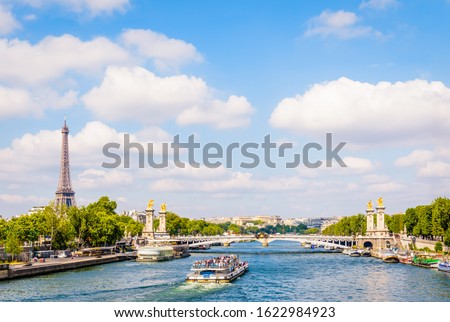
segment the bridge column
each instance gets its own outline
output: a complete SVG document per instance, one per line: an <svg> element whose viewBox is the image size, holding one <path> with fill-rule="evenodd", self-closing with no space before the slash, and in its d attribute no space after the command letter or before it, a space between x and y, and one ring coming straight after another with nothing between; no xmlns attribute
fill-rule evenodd
<svg viewBox="0 0 450 322"><path fill-rule="evenodd" d="M267 239L265 239L261 241L261 245L264 247L268 247L269 245L269 243Z"/></svg>
<svg viewBox="0 0 450 322"><path fill-rule="evenodd" d="M146 220L145 227L143 233L143 237L151 238L152 240L154 237L153 224L154 210L150 207L145 210L146 214Z"/></svg>

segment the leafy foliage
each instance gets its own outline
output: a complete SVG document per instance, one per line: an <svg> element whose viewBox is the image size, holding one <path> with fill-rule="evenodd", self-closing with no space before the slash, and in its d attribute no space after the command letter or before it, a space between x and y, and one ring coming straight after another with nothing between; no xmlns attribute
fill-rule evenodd
<svg viewBox="0 0 450 322"><path fill-rule="evenodd" d="M102 197L97 201L85 207L72 207L68 208L60 206L57 210L51 203L41 211L33 214L20 216L9 220L0 219L0 244L9 244L12 250L17 248L11 247L18 241L19 246L26 242L30 243L38 241L40 235L50 237L51 241L50 249L65 249L72 246L98 246L111 245L124 236L135 236L141 233L143 229L143 225L126 216L116 214L115 212L117 205L115 201L111 201L108 197Z"/></svg>
<svg viewBox="0 0 450 322"><path fill-rule="evenodd" d="M322 231L323 236L324 235L343 236L364 235L367 227L366 216L362 214L352 216L343 218L338 222L329 226Z"/></svg>

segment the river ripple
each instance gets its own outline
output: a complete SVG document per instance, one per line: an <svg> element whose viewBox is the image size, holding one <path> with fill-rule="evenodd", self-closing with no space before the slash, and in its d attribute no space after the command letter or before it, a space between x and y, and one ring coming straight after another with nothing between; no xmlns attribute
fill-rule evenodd
<svg viewBox="0 0 450 322"><path fill-rule="evenodd" d="M269 247L263 249L258 242L233 244L229 248L215 247L205 253L194 253L191 257L167 262L152 263L122 262L31 278L0 282L0 301L63 301L67 302L140 301L156 302L161 301L243 301L283 301L290 302L315 301L319 302L330 301L396 302L405 301L450 302L450 274L401 264L386 264L376 258L354 258L340 254L318 253L300 247L297 242L272 242ZM186 284L184 279L193 261L227 253L238 254L242 260L249 261L250 271L231 284Z"/></svg>

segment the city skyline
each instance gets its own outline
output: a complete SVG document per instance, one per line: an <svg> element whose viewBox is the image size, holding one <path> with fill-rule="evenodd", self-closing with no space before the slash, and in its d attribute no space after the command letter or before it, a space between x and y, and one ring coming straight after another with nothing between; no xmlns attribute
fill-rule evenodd
<svg viewBox="0 0 450 322"><path fill-rule="evenodd" d="M143 210L149 199L155 199L158 204L167 203L167 209L189 218L255 215L277 215L283 218L348 216L364 212L368 201L384 197L387 214L402 213L409 207L430 203L439 196L450 196L450 150L447 143L450 132L450 67L443 63L449 54L450 1L444 0L425 5L419 1L384 0L287 2L282 5L275 1L224 2L146 1L121 0L108 2L86 0L62 1L0 1L0 216L9 217L25 213L34 206L46 205L53 199L58 180L61 145L61 125L66 115L70 128L69 141L73 191L77 192L77 205L89 204L105 194L118 203L118 212L133 209ZM202 146L212 141L225 148L233 143L262 142L268 134L277 145L288 143L301 152L304 145L313 142L325 147L326 133L333 133L333 143L346 142L340 153L347 167L309 168L301 164L296 168L258 166L250 170L239 166L242 156L232 154L238 162L231 167L176 167L172 161L166 169L138 168L136 154L132 155L130 167L104 168L101 164L109 161L102 151L106 143L123 143L124 134L140 144L154 143L156 158L161 157L163 142L170 143L177 134L184 143L192 135ZM311 153L311 159L324 161L324 153Z"/></svg>

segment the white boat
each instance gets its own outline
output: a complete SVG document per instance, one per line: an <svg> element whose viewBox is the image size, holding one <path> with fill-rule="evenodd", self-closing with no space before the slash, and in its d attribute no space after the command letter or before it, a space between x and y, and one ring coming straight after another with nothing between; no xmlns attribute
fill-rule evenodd
<svg viewBox="0 0 450 322"><path fill-rule="evenodd" d="M343 251L342 253L346 255L350 255L350 253L354 250L350 248L348 248L344 250Z"/></svg>
<svg viewBox="0 0 450 322"><path fill-rule="evenodd" d="M224 256L208 259L195 262L191 269L192 273L188 274L186 278L186 282L211 283L229 283L245 273L249 268L248 262L243 262L239 260L238 256L234 255L227 255Z"/></svg>
<svg viewBox="0 0 450 322"><path fill-rule="evenodd" d="M450 273L450 263L447 259L447 261L443 261L439 262L438 267L437 267L439 271L441 271L445 272Z"/></svg>
<svg viewBox="0 0 450 322"><path fill-rule="evenodd" d="M350 252L349 255L351 257L360 257L361 255L360 251L358 250L354 250Z"/></svg>
<svg viewBox="0 0 450 322"><path fill-rule="evenodd" d="M170 260L174 259L174 251L173 247L169 246L143 246L145 247L140 247L137 252L137 261L146 262L150 262Z"/></svg>

